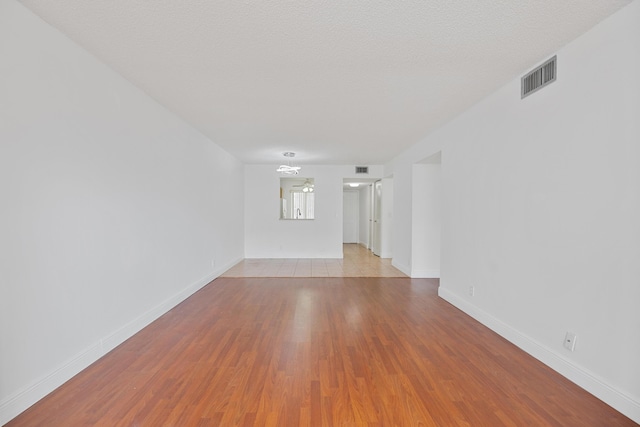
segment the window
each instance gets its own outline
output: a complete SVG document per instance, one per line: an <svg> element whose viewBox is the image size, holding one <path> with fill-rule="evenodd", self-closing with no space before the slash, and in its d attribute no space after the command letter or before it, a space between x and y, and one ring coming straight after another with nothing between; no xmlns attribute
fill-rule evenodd
<svg viewBox="0 0 640 427"><path fill-rule="evenodd" d="M291 212L294 219L314 219L314 198L315 194L312 192L304 192L300 190L291 190Z"/></svg>

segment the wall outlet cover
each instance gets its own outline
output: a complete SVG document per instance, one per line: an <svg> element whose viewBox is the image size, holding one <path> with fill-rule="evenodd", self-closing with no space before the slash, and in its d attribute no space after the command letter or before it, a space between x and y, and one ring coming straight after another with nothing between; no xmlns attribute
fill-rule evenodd
<svg viewBox="0 0 640 427"><path fill-rule="evenodd" d="M564 343L564 347L571 351L574 351L575 349L576 338L577 338L576 334L575 334L571 332L567 332L565 338Z"/></svg>

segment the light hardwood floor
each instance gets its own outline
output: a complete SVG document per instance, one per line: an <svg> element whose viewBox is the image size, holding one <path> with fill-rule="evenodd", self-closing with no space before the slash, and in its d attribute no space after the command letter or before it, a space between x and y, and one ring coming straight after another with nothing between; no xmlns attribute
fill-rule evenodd
<svg viewBox="0 0 640 427"><path fill-rule="evenodd" d="M343 244L343 259L245 259L224 273L222 277L407 277L404 273L392 266L390 259L383 259L376 256L370 251L358 244Z"/></svg>

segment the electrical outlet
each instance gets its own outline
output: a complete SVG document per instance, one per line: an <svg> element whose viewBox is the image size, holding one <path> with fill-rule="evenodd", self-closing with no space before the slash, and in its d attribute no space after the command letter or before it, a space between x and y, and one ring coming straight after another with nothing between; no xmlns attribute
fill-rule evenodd
<svg viewBox="0 0 640 427"><path fill-rule="evenodd" d="M567 332L564 341L564 347L571 351L574 351L577 337L576 334L575 334L571 332Z"/></svg>
<svg viewBox="0 0 640 427"><path fill-rule="evenodd" d="M474 286L470 286L468 290L468 294L473 297L475 293L475 291Z"/></svg>

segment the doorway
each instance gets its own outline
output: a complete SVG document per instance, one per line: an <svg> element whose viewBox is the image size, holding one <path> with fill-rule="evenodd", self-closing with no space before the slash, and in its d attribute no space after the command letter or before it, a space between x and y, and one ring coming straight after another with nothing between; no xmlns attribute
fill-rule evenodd
<svg viewBox="0 0 640 427"><path fill-rule="evenodd" d="M353 191L345 190L343 193L343 243L347 244L352 243L359 243L359 191Z"/></svg>

